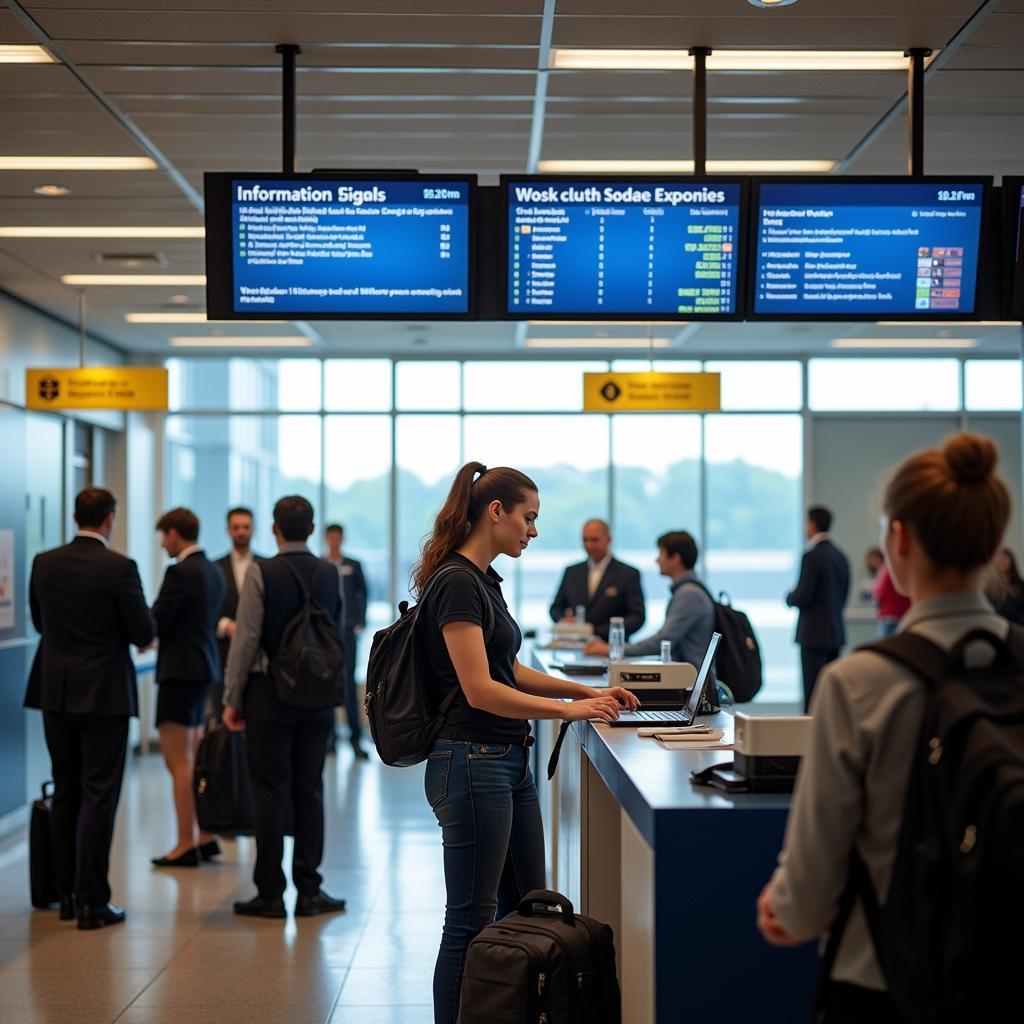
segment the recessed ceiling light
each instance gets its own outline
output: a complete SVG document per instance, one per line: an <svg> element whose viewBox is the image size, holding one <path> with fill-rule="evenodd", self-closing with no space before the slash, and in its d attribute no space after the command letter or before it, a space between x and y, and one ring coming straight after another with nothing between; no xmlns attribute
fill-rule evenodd
<svg viewBox="0 0 1024 1024"><path fill-rule="evenodd" d="M771 9L788 6L794 4L797 0L747 0L751 5L762 9Z"/></svg>
<svg viewBox="0 0 1024 1024"><path fill-rule="evenodd" d="M41 196L54 197L65 196L69 194L71 190L67 187L55 184L44 184L32 188L34 193Z"/></svg>
<svg viewBox="0 0 1024 1024"><path fill-rule="evenodd" d="M55 58L41 46L33 45L0 44L0 64L23 64L56 63Z"/></svg>
<svg viewBox="0 0 1024 1024"><path fill-rule="evenodd" d="M180 305L185 305L190 303L190 297L186 294L179 293L171 296L167 299L167 304Z"/></svg>
<svg viewBox="0 0 1024 1024"><path fill-rule="evenodd" d="M206 283L206 275L174 275L152 274L123 275L118 274L68 274L61 277L63 284L78 286L202 286Z"/></svg>
<svg viewBox="0 0 1024 1024"><path fill-rule="evenodd" d="M977 339L919 338L911 339L845 338L832 340L830 344L832 348L841 349L949 349L972 348L977 347L978 343Z"/></svg>
<svg viewBox="0 0 1024 1024"><path fill-rule="evenodd" d="M151 170L156 168L156 163L148 157L59 156L29 155L31 156L0 156L0 171L41 170Z"/></svg>
<svg viewBox="0 0 1024 1024"><path fill-rule="evenodd" d="M724 49L712 51L706 58L707 71L906 71L909 61L902 50L741 50ZM670 70L693 71L694 59L687 50L649 49L558 49L553 52L552 67L562 70ZM934 52L927 60L934 59Z"/></svg>
<svg viewBox="0 0 1024 1024"><path fill-rule="evenodd" d="M200 347L223 348L232 347L255 348L308 347L312 346L312 340L305 337L288 336L280 337L262 336L264 337L172 337L169 342L172 347Z"/></svg>
<svg viewBox="0 0 1024 1024"><path fill-rule="evenodd" d="M37 226L0 226L0 237L20 238L205 238L205 229L201 227L168 226L163 227L103 226L75 226L55 227Z"/></svg>
<svg viewBox="0 0 1024 1024"><path fill-rule="evenodd" d="M544 173L643 173L647 174L666 173L692 174L694 167L693 160L651 160L588 159L584 160L543 160L539 162L539 170ZM835 166L835 161L829 160L707 160L705 171L709 174L719 173L754 174L790 173L794 174L829 173Z"/></svg>

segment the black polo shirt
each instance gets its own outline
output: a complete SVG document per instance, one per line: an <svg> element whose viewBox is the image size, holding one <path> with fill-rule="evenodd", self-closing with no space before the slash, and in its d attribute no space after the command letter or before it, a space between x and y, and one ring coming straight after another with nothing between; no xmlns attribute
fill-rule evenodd
<svg viewBox="0 0 1024 1024"><path fill-rule="evenodd" d="M437 706L459 682L442 633L443 626L452 622L470 622L485 629L483 593L489 598L494 618L494 631L486 647L490 675L493 681L516 688L514 668L523 637L508 609L501 592L501 579L490 566L484 573L469 559L455 552L442 565L456 564L467 568L470 572L450 572L427 593L417 622L426 662L431 668L428 679L434 701ZM442 727L440 738L485 743L522 743L530 731L527 720L502 717L470 706L460 688Z"/></svg>

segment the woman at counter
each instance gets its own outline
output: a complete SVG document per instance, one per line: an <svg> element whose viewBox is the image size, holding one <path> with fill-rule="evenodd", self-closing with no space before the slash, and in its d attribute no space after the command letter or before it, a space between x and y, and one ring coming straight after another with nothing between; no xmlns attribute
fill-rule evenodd
<svg viewBox="0 0 1024 1024"><path fill-rule="evenodd" d="M457 694L427 761L425 794L442 830L447 898L445 919L433 982L434 1024L454 1024L458 1015L462 975L469 942L489 922L512 911L530 889L545 887L544 843L538 797L529 764L530 719L613 721L623 706L634 710L639 701L623 688L596 688L559 680L521 665L517 657L523 637L502 596L501 579L490 565L499 554L519 558L536 536L540 502L536 484L520 471L471 463L461 467L413 574L413 588L422 602L417 625L436 706L457 686ZM431 586L438 571L451 565L463 571L447 571Z"/></svg>
<svg viewBox="0 0 1024 1024"><path fill-rule="evenodd" d="M924 685L907 669L877 653L861 651L833 663L823 672L811 704L813 723L809 745L798 778L778 867L758 900L758 925L767 942L780 946L796 945L829 932L847 882L851 851L855 849L866 866L881 904L886 901L894 864L913 757L924 710ZM972 629L983 629L1005 639L1010 627L983 596L984 574L1002 539L1011 508L1007 489L995 472L997 449L987 438L962 433L948 441L942 450L925 451L905 461L888 483L883 502L882 533L886 559L896 587L913 601L898 630L918 633L947 650ZM830 1024L906 1024L891 998L858 900L854 906L823 993L823 1016L816 1019Z"/></svg>

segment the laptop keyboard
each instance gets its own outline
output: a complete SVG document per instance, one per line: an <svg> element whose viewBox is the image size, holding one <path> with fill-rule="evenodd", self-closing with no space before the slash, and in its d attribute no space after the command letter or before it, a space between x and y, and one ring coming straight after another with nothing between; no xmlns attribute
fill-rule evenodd
<svg viewBox="0 0 1024 1024"><path fill-rule="evenodd" d="M632 713L633 718L645 721L658 722L677 722L682 721L682 716L680 711L639 710Z"/></svg>

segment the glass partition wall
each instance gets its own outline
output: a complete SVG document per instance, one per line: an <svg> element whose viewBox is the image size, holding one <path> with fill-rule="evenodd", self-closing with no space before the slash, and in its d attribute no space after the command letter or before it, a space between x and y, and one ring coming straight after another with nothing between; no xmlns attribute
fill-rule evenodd
<svg viewBox="0 0 1024 1024"><path fill-rule="evenodd" d="M669 587L655 567L656 537L670 529L689 529L702 549L699 570L714 590L723 590L750 615L762 643L766 673L763 700L792 700L800 691L793 614L783 596L794 585L803 546L803 509L808 500L824 500L805 479L804 461L816 420L843 410L948 410L949 399L935 403L934 392L962 394L980 410L1020 411L1020 364L1013 361L915 360L917 389L851 388L860 371L874 381L880 368L870 360L656 361L655 369L722 372L722 411L714 414L582 414L582 374L588 370L648 370L647 361L305 359L211 358L170 359L172 410L165 427L164 506L191 506L203 521L203 540L213 556L226 549L223 514L235 504L253 507L259 553L274 552L269 518L274 501L285 493L303 494L315 505L319 544L327 522L344 524L347 554L362 561L370 593L369 620L359 663L364 665L373 631L393 619L397 602L408 598L409 573L457 468L466 460L518 467L537 481L541 496L540 536L522 560L498 559L507 599L523 628L543 630L550 624L547 610L565 565L583 559L579 528L591 516L611 522L616 555L641 569L648 605L647 629L661 625ZM991 380L1017 379L1016 389L1004 383L995 403ZM920 402L919 391L931 379L931 402Z"/></svg>

